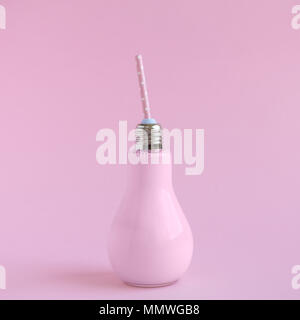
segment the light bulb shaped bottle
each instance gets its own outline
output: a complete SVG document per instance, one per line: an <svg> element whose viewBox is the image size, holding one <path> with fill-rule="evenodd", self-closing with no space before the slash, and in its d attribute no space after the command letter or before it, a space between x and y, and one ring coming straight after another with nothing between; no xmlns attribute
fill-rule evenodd
<svg viewBox="0 0 300 320"><path fill-rule="evenodd" d="M136 286L151 287L167 285L173 283L179 279L187 269L191 261L193 249L193 241L192 232L174 192L172 182L172 165L170 152L163 149L161 127L151 116L143 64L141 55L136 56L138 78L141 91L141 99L145 119L136 127L136 150L130 155L136 164L128 164L128 181L125 194L113 221L109 235L108 250L110 260L115 273L127 284Z"/></svg>
<svg viewBox="0 0 300 320"><path fill-rule="evenodd" d="M193 239L190 227L174 192L172 181L172 165L170 151L162 150L161 137L161 127L157 124L140 124L137 128L137 154L138 164L128 164L128 181L125 194L111 226L108 249L110 261L115 272L125 283L136 286L151 287L162 286L174 283L182 276L189 266L192 257L193 247Z"/></svg>

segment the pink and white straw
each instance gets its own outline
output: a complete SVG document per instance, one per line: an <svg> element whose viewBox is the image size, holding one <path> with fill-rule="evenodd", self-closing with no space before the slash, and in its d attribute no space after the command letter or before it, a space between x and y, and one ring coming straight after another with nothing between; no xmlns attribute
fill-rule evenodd
<svg viewBox="0 0 300 320"><path fill-rule="evenodd" d="M150 119L151 117L150 111L150 107L148 95L144 70L142 58L142 57L140 54L136 56L137 66L137 71L140 88L141 93L141 97L144 115L145 119Z"/></svg>

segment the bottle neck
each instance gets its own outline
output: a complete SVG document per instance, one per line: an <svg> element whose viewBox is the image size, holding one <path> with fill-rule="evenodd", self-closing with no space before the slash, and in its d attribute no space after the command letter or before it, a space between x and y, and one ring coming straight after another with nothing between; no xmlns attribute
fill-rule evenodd
<svg viewBox="0 0 300 320"><path fill-rule="evenodd" d="M156 186L165 187L169 187L172 183L172 169L171 156L169 151L160 150L156 151L144 151L138 152L139 163L134 165L130 165L130 169L129 184L131 181L136 185L137 182L140 187L158 187Z"/></svg>

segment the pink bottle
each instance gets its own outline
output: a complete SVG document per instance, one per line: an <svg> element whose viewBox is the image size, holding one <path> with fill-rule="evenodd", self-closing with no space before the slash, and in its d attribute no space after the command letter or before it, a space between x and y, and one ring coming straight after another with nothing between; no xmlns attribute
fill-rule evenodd
<svg viewBox="0 0 300 320"><path fill-rule="evenodd" d="M172 166L170 153L162 148L162 128L150 117L142 65L140 56L138 56L138 67L141 83L143 103L145 100L145 119L136 128L136 153L132 154L138 163L128 165L128 178L127 189L113 222L110 232L108 246L109 257L115 273L126 283L130 285L146 287L153 287L171 284L178 280L187 269L191 261L193 249L193 239L191 230L174 192L172 182Z"/></svg>

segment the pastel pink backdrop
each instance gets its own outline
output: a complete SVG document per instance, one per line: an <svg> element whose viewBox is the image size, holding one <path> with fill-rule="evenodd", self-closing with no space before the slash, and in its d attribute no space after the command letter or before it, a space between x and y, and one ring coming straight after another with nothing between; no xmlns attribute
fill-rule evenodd
<svg viewBox="0 0 300 320"><path fill-rule="evenodd" d="M7 10L7 31L0 30L0 137L1 141L0 172L0 263L7 269L7 290L0 290L0 299L166 299L264 299L269 298L300 299L300 292L291 288L291 266L300 264L299 203L300 174L299 123L300 32L290 28L291 10L298 0L275 1L271 0L184 1L174 0L85 1L73 0L48 1L28 0L0 0ZM100 128L117 128L119 120L127 120L131 130L142 117L134 57L139 52L143 54L153 114L166 128L205 128L205 168L202 176L185 176L183 166L174 167L174 183L176 192L194 233L195 247L193 262L186 276L174 286L156 289L138 289L125 286L112 274L106 251L107 232L125 186L126 166L99 166L94 158L99 144L94 140Z"/></svg>

